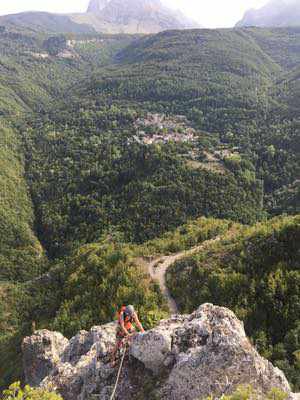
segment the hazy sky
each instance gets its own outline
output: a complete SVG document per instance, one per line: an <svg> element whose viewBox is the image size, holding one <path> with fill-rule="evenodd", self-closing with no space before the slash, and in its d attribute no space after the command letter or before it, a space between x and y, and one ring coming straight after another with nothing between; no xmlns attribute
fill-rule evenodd
<svg viewBox="0 0 300 400"><path fill-rule="evenodd" d="M163 0L163 2L174 8L180 9L186 14L199 22L206 27L231 27L242 17L244 12L250 8L258 8L267 3L269 0ZM89 0L0 0L0 15L24 11L33 10L56 12L66 13L69 12L82 12L86 10Z"/></svg>

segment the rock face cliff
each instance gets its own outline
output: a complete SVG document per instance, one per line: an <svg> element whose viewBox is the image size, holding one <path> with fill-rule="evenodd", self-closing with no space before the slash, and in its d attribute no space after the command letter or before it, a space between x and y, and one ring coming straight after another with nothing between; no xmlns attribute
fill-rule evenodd
<svg viewBox="0 0 300 400"><path fill-rule="evenodd" d="M290 387L283 373L258 354L247 338L242 324L230 310L210 304L205 304L190 315L178 315L163 321L154 329L135 337L129 347L121 374L116 396L118 400L140 399L183 400L191 400L204 398L212 394L219 397L224 393L230 393L240 384L251 384L261 396L275 387L284 391L292 398ZM59 333L44 330L36 332L33 336L25 338L23 344L24 367L27 384L58 390L66 400L86 400L94 398L109 400L116 378L118 367L112 368L109 361L109 352L115 341L116 323L112 323L97 327L93 327L89 332L81 331L69 341Z"/></svg>

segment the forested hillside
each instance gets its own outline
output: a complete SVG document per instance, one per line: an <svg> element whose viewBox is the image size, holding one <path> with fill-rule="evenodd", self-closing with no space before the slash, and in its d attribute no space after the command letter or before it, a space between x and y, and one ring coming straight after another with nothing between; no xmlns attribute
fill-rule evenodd
<svg viewBox="0 0 300 400"><path fill-rule="evenodd" d="M53 14L45 12L23 12L25 13L7 15L5 16L0 16L0 24L6 26L10 28L16 28L25 29L30 31L43 32L47 33L52 32L55 34L60 33L72 33L76 34L85 33L95 33L95 29L90 25L83 23L78 23L72 20L71 16L65 15Z"/></svg>
<svg viewBox="0 0 300 400"><path fill-rule="evenodd" d="M47 124L40 120L24 134L29 148L28 168L33 197L37 207L42 239L50 252L64 253L66 247L93 240L109 227L114 226L124 232L129 240L142 241L160 234L166 229L184 222L186 217L195 217L200 213L252 223L261 213L260 207L265 199L265 209L272 213L285 210L296 213L297 205L280 194L294 183L298 175L297 148L298 126L294 121L286 119L286 98L281 99L281 92L291 94L285 85L278 90L273 78L284 74L283 66L272 60L272 44L266 45L271 32L266 32L264 46L269 48L267 55L258 44L263 41L261 31L256 43L253 30L236 31L208 31L168 32L136 41L117 54L113 65L95 72L72 92L74 107L66 114L55 112L47 117ZM135 120L147 111L163 114L184 114L196 128L210 134L200 134L197 146L185 145L185 149L169 143L150 148L134 141L130 147L126 145L136 133L132 127ZM227 148L226 156L221 160L227 166L227 173L222 175L188 167L181 155L192 154L200 160L204 151L218 146ZM291 37L291 48L295 37L284 31L284 44ZM47 165L45 173L38 172L43 166ZM232 148L238 151L233 156ZM55 250L55 246L64 248Z"/></svg>
<svg viewBox="0 0 300 400"><path fill-rule="evenodd" d="M197 305L207 301L217 304L225 305L234 311L245 323L246 330L253 338L260 352L270 359L287 374L293 384L298 388L300 384L299 346L300 314L299 292L300 282L299 266L300 217L278 218L253 227L242 227L234 234L225 235L222 241L213 244L190 258L183 259L175 264L170 270L168 276L168 285L182 312L187 313Z"/></svg>
<svg viewBox="0 0 300 400"><path fill-rule="evenodd" d="M253 241L251 254L259 253L265 237L260 230L286 231L285 245L293 245L293 258L297 253L300 240L296 241L298 218L267 222L272 215L299 213L299 89L300 29L255 29L171 31L149 36L130 35L58 34L31 31L16 25L0 28L0 92L1 138L0 161L1 198L0 219L0 360L0 386L5 385L20 376L20 339L34 328L52 327L69 335L94 323L109 321L122 301L135 303L145 316L145 323L150 326L167 313L167 307L157 286L139 265L138 259L159 252L186 249L234 228L237 233L234 243L253 229L257 238ZM280 356L274 355L288 333L297 328L294 309L291 322L287 317L279 332L269 319L263 318L264 350L270 358L282 361L293 383L299 384L295 378L294 347L287 348L284 343ZM292 297L296 308L299 301L298 268L296 260L274 252L272 246L272 265L277 265L282 282L288 286L292 280L287 271L293 271ZM243 313L235 303L231 305L248 326L249 332L255 339L260 337L248 305L251 298L246 297ZM191 285L190 300L182 296L181 309L189 308L191 300L206 301L211 299L212 293L198 291L198 286ZM268 304L272 310L278 305L277 292L270 290ZM258 267L270 261L256 258L253 281L259 276ZM178 274L174 292L176 296L186 275ZM234 261L244 269L244 248ZM261 220L267 221L255 228L239 228L239 223L252 225ZM227 305L226 293L216 301ZM197 220L202 216L227 220ZM295 231L286 230L285 226L295 226ZM252 293L257 294L254 282Z"/></svg>
<svg viewBox="0 0 300 400"><path fill-rule="evenodd" d="M20 155L20 143L14 131L11 127L2 123L0 124L1 136L0 159L1 166L0 171L0 192L1 196L0 219L1 232L0 241L0 280L23 281L41 273L41 265L43 261L43 250L33 232L34 220L34 214L29 192L24 177L24 161L22 155Z"/></svg>
<svg viewBox="0 0 300 400"><path fill-rule="evenodd" d="M27 176L36 210L40 237L51 257L61 256L78 245L97 240L104 233L113 229L122 232L126 241L143 242L185 222L187 218L195 217L202 214L230 218L249 223L255 221L261 213L261 184L255 180L255 175L247 175L246 165L235 171L227 170L223 173L190 167L187 163L185 155L192 147L188 144L177 145L170 143L148 146L135 141L132 137L134 133L131 127L135 117L135 111L131 109L124 110L114 107L95 110L79 110L70 116L59 116L59 121L28 128L24 133L27 147Z"/></svg>
<svg viewBox="0 0 300 400"><path fill-rule="evenodd" d="M71 95L69 90L77 85L81 81L91 74L94 68L111 63L113 56L121 49L135 40L137 36L121 35L93 35L57 35L53 36L43 33L33 33L29 31L19 31L20 27L9 28L3 27L0 31L0 48L1 56L0 69L1 73L0 88L0 114L5 116L11 115L14 121L16 116L25 118L28 112L35 111L41 113L64 98L68 100Z"/></svg>

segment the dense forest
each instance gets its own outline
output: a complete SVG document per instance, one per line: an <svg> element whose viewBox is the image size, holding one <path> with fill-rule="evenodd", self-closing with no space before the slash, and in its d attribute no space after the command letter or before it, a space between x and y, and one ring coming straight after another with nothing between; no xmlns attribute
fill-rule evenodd
<svg viewBox="0 0 300 400"><path fill-rule="evenodd" d="M245 323L246 330L253 339L260 353L274 362L279 368L283 369L294 385L299 389L300 381L300 369L299 336L300 332L299 271L300 217L293 217L277 218L253 227L235 227L237 233L224 236L220 242L216 242L200 253L180 261L173 265L168 272L168 285L182 312L186 314L205 301L225 305L234 311Z"/></svg>
<svg viewBox="0 0 300 400"><path fill-rule="evenodd" d="M121 303L134 303L144 316L147 328L169 313L156 283L151 280L136 260L140 257L179 251L221 234L226 236L211 257L205 253L175 265L169 276L170 288L184 312L206 301L229 306L245 321L247 330L261 352L284 370L295 388L299 388L299 242L299 218L291 217L299 212L300 203L299 168L299 94L300 28L171 31L147 36L79 34L54 35L14 26L2 26L0 30L0 183L0 360L0 388L22 376L20 342L34 327L57 329L68 335L94 324L110 321ZM279 214L291 214L284 219L269 219ZM279 314L277 323L269 315ZM209 279L211 286L201 284Z"/></svg>

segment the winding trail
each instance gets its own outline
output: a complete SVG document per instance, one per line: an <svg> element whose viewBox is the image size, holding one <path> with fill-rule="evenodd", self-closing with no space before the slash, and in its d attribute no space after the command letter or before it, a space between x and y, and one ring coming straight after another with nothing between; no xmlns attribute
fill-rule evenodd
<svg viewBox="0 0 300 400"><path fill-rule="evenodd" d="M142 263L152 278L154 280L158 283L161 291L167 301L171 314L178 314L179 312L177 305L175 301L172 297L166 283L166 273L169 267L179 260L189 256L195 253L220 240L221 236L217 236L216 238L205 241L201 244L190 249L166 256L161 256L149 261L145 258L137 260Z"/></svg>

